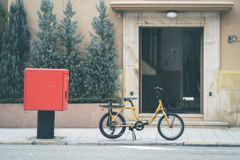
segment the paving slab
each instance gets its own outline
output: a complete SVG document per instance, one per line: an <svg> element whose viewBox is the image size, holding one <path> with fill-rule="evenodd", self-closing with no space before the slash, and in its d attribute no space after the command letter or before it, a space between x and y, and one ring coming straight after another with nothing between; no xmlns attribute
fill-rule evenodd
<svg viewBox="0 0 240 160"><path fill-rule="evenodd" d="M240 131L233 130L229 130L228 132L234 140L238 142L239 144L240 142Z"/></svg>
<svg viewBox="0 0 240 160"><path fill-rule="evenodd" d="M96 129L88 129L87 132L86 132L79 138L76 140L92 140L96 138L100 133L100 131Z"/></svg>
<svg viewBox="0 0 240 160"><path fill-rule="evenodd" d="M225 130L215 130L213 131L221 142L228 142L233 143L236 142L234 143L238 142Z"/></svg>
<svg viewBox="0 0 240 160"><path fill-rule="evenodd" d="M54 135L60 137L66 137L74 131L76 129L55 129L54 131Z"/></svg>
<svg viewBox="0 0 240 160"><path fill-rule="evenodd" d="M6 130L2 130L2 132L0 134L0 140L7 140L5 139L8 135L13 134L19 130L17 129L4 129Z"/></svg>
<svg viewBox="0 0 240 160"><path fill-rule="evenodd" d="M141 140L143 133L143 131L137 131L135 130L134 132L137 140ZM132 131L128 130L127 131L127 132L123 134L127 134L126 138L124 139L127 140L132 140Z"/></svg>
<svg viewBox="0 0 240 160"><path fill-rule="evenodd" d="M141 141L156 141L157 139L157 135L158 137L157 132L158 134L157 129L151 128L143 130L142 129L143 135L142 133Z"/></svg>
<svg viewBox="0 0 240 160"><path fill-rule="evenodd" d="M31 133L31 129L21 129L19 130L18 130L14 132L4 136L4 138L3 136L4 140L24 140L28 138L24 135L27 135L30 131Z"/></svg>
<svg viewBox="0 0 240 160"><path fill-rule="evenodd" d="M200 132L200 130L192 129L186 129L185 131L188 138L188 141L200 141L204 142L204 140Z"/></svg>
<svg viewBox="0 0 240 160"><path fill-rule="evenodd" d="M87 129L76 129L74 130L68 134L68 135L63 138L65 140L73 141L78 139L82 137L87 131Z"/></svg>
<svg viewBox="0 0 240 160"><path fill-rule="evenodd" d="M54 139L36 139L37 132L37 128L0 128L0 145L7 145L5 144L14 145L52 145L130 145L135 146L142 145L146 146L159 145L161 146L166 145L172 145L195 146L205 146L228 147L240 147L240 128L218 129L190 128L186 128L181 137L175 140L171 141L166 140L160 136L156 128L145 128L141 131L135 131L136 136L137 140L135 141L132 140L132 133L127 127L124 134L120 138L114 139L109 139L103 136L100 132L98 128L55 128L55 135Z"/></svg>

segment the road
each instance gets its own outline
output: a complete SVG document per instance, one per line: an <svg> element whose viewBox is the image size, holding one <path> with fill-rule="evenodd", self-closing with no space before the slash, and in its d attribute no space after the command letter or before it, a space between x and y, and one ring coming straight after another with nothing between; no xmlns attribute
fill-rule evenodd
<svg viewBox="0 0 240 160"><path fill-rule="evenodd" d="M178 146L180 147L172 146L81 146L47 145L0 145L0 160L43 160L47 159L56 160L67 159L72 160L70 159L92 160L90 159L97 160L129 160L127 159L134 160L158 159L177 160L215 160L240 160L240 148L234 147L194 147Z"/></svg>

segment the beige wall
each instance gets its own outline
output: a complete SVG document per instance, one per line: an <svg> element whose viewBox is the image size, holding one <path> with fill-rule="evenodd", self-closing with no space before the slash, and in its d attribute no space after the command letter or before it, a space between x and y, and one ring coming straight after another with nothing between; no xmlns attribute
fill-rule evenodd
<svg viewBox="0 0 240 160"><path fill-rule="evenodd" d="M8 4L8 0L0 0L1 3L5 10L6 9L7 9Z"/></svg>
<svg viewBox="0 0 240 160"><path fill-rule="evenodd" d="M96 9L95 4L99 4L99 0L70 0L73 4L73 10L76 10L77 12L73 18L74 21L78 20L78 27L76 31L77 34L81 32L85 34L85 38L81 44L80 45L80 49L83 50L85 46L84 43L89 43L90 39L90 35L89 35L88 31L94 33L93 29L90 23L93 19L93 16L97 16L99 15ZM28 20L29 29L32 34L31 38L36 38L34 34L34 31L36 31L38 27L37 18L37 13L36 13L39 8L41 1L42 0L24 0L24 4L28 14L27 16ZM112 9L109 5L110 0L105 0L105 4L107 5L107 15L108 13L110 19L115 22L116 28L116 44L118 45L118 49L120 54L118 61L117 60L118 65L122 66L122 16L121 18L117 17L117 13L114 11ZM57 15L57 20L63 19L63 14L62 10L64 10L65 6L65 4L69 1L67 0L53 0L54 4L54 8L53 13ZM7 2L9 6L14 0L0 0L0 2L4 5L5 9L7 5Z"/></svg>
<svg viewBox="0 0 240 160"><path fill-rule="evenodd" d="M239 38L237 39L240 40L240 17L239 19L240 11L240 1L238 0L223 0L226 1L234 2L234 5L232 9L228 12L222 12L221 15L221 62L221 70L240 70L240 46L240 42L233 42L232 44L228 43L228 36L231 35L235 35Z"/></svg>
<svg viewBox="0 0 240 160"><path fill-rule="evenodd" d="M221 53L220 66L221 70L240 70L240 56L239 52L240 48L240 42L236 42L231 44L229 44L227 40L229 35L236 35L240 38L240 17L239 19L240 11L240 0L204 0L207 1L225 1L234 2L234 7L228 12L221 12L221 36L220 45ZM76 32L85 34L85 38L83 42L80 46L80 49L84 49L84 43L88 43L90 41L90 37L88 31L93 32L92 27L90 23L92 21L92 17L98 15L97 11L95 7L95 3L99 3L99 0L70 0L74 4L72 9L77 10L76 14L73 18L73 20L78 20L78 28ZM117 27L116 28L117 35L116 36L116 42L118 45L120 56L117 62L122 67L122 57L123 39L122 35L123 29L122 30L123 23L123 19L117 17L117 12L113 11L109 4L110 2L115 1L125 1L123 0L105 0L105 4L107 4L107 13L112 21L113 20ZM37 16L36 12L39 8L41 0L24 0L25 6L27 10L28 14L29 29L33 33L37 28ZM67 1L68 0L54 0L54 12L57 16L58 20L62 19L63 15L62 11ZM9 6L13 0L0 0L4 7L7 7L7 3ZM189 1L187 0L173 0L176 1ZM201 1L199 0L190 0L193 1ZM35 34L32 34L33 39ZM130 1L135 1L133 0L127 0Z"/></svg>
<svg viewBox="0 0 240 160"><path fill-rule="evenodd" d="M212 63L204 64L206 69L220 62L219 68L212 73L218 75L212 79L213 83L206 81L203 85L212 87L213 84L215 89L211 90L205 89L204 91L205 95L204 102L205 103L204 108L208 108L206 106L212 106L216 108L220 107L216 113L218 115L213 118L219 120L223 114L227 113L226 110L230 113L227 114L230 118L233 113L239 114L240 112L239 108L240 104L239 100L235 101L236 97L239 97L240 93L239 85L239 81L236 82L234 88L224 88L223 86L226 84L230 85L234 78L229 80L225 77L240 77L240 42L233 42L232 44L228 43L228 35L236 35L240 41L240 0L204 0L207 1L224 1L235 2L233 7L229 12L220 12L220 40L216 40L220 42L220 57L215 57L208 59ZM95 3L99 4L99 0L70 0L74 4L72 9L77 10L76 14L73 18L73 20L78 20L78 27L76 33L81 33L85 34L85 38L80 46L80 49L84 50L84 43L88 43L90 40L88 30L93 33L92 27L90 23L92 20L93 16L98 16L98 13L95 7ZM121 67L123 63L123 14L121 18L116 17L118 12L113 11L109 4L110 2L115 1L126 1L124 0L105 0L105 4L107 4L107 13L112 21L113 20L117 27L116 28L117 35L116 36L116 42L118 45L120 56L117 62ZM41 0L24 0L25 6L27 10L28 14L28 18L29 28L32 33L32 38L35 37L33 32L38 28L37 20L37 16L36 12L39 8ZM54 0L54 13L57 15L58 21L64 17L62 11L64 8L67 0ZM127 72L122 74L119 80L126 84L132 82L137 83L139 79L129 78L131 79L126 78ZM208 94L210 91L219 95L219 99L215 97L216 101L206 101ZM134 88L135 85L129 85L131 86L126 88L125 92L123 87L123 92L129 93L130 89L138 92L138 87ZM0 0L4 7L8 7L13 0ZM207 115L213 111L211 107L209 109L204 111L205 117L211 117ZM212 43L211 40L212 40L211 36L204 34L207 42ZM207 50L212 49L205 46L204 49ZM239 123L240 118L238 114L236 117L239 117L237 121ZM173 0L176 1L188 1L186 0ZM179 12L179 15L183 14L183 12ZM130 39L134 39L136 37L130 37ZM134 73L138 74L138 69ZM129 32L129 36L133 33ZM211 120L211 118L207 118L207 120ZM199 1L197 0L190 0L193 1ZM127 0L130 1L135 1L133 0ZM133 50L134 52L138 50ZM237 72L233 72L237 70Z"/></svg>

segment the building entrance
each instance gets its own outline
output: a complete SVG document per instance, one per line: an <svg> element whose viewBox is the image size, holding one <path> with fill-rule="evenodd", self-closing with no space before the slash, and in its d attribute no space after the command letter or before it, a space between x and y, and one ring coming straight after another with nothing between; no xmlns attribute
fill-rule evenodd
<svg viewBox="0 0 240 160"><path fill-rule="evenodd" d="M162 87L168 95L169 102L172 107L182 107L179 111L181 113L201 113L201 91L202 87L201 74L202 63L201 59L202 47L202 28L165 27L158 28L156 27L142 27L140 30L140 68L141 72L140 75L140 88L142 107L140 108L140 112L145 113L153 113L158 103L155 92L153 88L156 86Z"/></svg>

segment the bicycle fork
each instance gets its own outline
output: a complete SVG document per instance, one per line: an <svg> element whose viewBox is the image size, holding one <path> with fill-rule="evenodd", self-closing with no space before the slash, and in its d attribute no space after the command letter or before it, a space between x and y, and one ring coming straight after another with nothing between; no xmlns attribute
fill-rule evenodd
<svg viewBox="0 0 240 160"><path fill-rule="evenodd" d="M166 111L162 111L163 115L164 115L167 122L170 128L172 128L173 121L174 121L175 117L174 118L172 122L172 124L170 123L168 118L165 112Z"/></svg>
<svg viewBox="0 0 240 160"><path fill-rule="evenodd" d="M167 122L170 128L172 128L172 125L174 120L173 118L172 124L170 123L168 117L165 112L163 107L162 102L163 101L159 100L159 105L155 114L159 112L160 111L162 111L163 115L164 115ZM174 116L174 118L175 118L175 117Z"/></svg>

